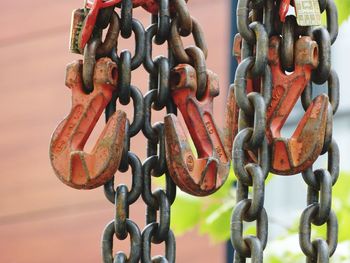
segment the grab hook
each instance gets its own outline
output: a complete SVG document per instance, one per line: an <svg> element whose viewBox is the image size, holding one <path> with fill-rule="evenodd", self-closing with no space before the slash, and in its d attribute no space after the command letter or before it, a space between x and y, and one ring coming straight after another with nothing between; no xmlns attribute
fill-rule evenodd
<svg viewBox="0 0 350 263"><path fill-rule="evenodd" d="M84 92L82 80L82 61L75 61L67 66L66 81L66 86L72 90L72 108L70 113L57 127L52 136L50 147L50 155L51 163L58 178L64 183L74 188L81 189L92 189L101 186L111 179L119 166L121 156L122 152L126 121L126 114L121 111L117 111L111 116L96 143L91 153L87 153L83 151L85 144L103 111L112 98L113 93L117 82L117 73L116 64L108 58L100 58L96 64L94 74L94 89L89 95Z"/></svg>
<svg viewBox="0 0 350 263"><path fill-rule="evenodd" d="M223 138L220 132L214 122L213 113L213 98L219 94L217 75L210 71L207 71L208 78L206 92L203 99L199 101L196 97L197 84L196 71L192 66L185 64L181 64L172 70L170 79L171 85L171 92L174 102L181 112L198 154L198 159L193 152L179 121L175 115L169 113L165 118L165 123L166 147L168 168L173 179L178 186L184 191L191 194L199 196L205 196L214 192L220 188L226 180L229 172L230 158L224 147Z"/></svg>

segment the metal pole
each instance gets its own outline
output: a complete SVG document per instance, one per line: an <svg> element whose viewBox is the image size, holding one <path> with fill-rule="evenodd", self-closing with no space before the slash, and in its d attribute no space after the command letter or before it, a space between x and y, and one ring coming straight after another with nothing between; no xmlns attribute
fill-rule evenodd
<svg viewBox="0 0 350 263"><path fill-rule="evenodd" d="M230 83L233 83L235 76L236 69L238 64L232 54L232 49L233 45L234 37L237 33L237 23L236 16L237 0L231 0L230 17L230 45L228 57L231 59L229 59L230 67L230 73L229 79ZM234 251L232 245L230 241L228 241L226 245L226 262L228 263L232 263L233 261L233 257Z"/></svg>

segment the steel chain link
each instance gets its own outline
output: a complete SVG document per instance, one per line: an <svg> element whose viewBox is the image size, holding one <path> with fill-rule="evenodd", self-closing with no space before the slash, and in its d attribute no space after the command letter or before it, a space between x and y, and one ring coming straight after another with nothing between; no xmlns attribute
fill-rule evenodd
<svg viewBox="0 0 350 263"><path fill-rule="evenodd" d="M271 146L265 135L266 123L266 111L272 101L279 98L270 91L274 88L268 62L269 40L273 35L281 37L280 54L281 67L284 71L293 72L295 68L295 43L301 36L311 36L318 46L318 67L312 71L312 81L302 94L302 103L306 112L313 102L313 82L317 84L323 84L328 81L328 93L329 99L328 114L322 152L321 154L328 154L328 168L313 171L312 166L303 170L302 174L305 181L308 185L307 206L300 219L300 245L302 250L307 257L307 262L328 263L336 248L338 228L336 214L331 210L332 194L332 187L337 181L339 174L339 150L336 142L332 137L333 120L332 116L336 113L339 103L339 80L335 71L331 69L331 45L336 39L338 33L337 10L333 0L319 1L321 12L325 11L327 15L327 27L304 27L298 26L294 15L287 16L284 24L280 21L277 12L281 1L265 0L238 0L237 15L237 25L239 33L235 38L235 44L234 53L240 63L237 69L234 83L230 88L230 94L234 93L239 112L239 116L233 148L233 163L234 171L238 179L237 190L237 204L232 214L231 227L231 239L235 252L234 262L246 262L246 258L251 258L253 262L263 262L263 251L266 245L268 230L267 216L264 207L264 182L270 170L270 164L274 157L271 153ZM327 240L319 239L311 241L311 224L319 226L327 224ZM256 236L243 237L243 222L256 222L257 232ZM249 187L253 188L250 197Z"/></svg>

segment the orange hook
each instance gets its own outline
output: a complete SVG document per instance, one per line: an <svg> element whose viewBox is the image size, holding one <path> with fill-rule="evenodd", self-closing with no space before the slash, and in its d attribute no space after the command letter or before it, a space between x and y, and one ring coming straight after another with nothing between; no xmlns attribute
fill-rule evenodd
<svg viewBox="0 0 350 263"><path fill-rule="evenodd" d="M191 194L199 196L205 196L211 194L221 187L226 180L229 172L230 159L225 149L222 137L213 120L213 98L219 94L217 75L210 71L207 71L208 79L206 93L201 101L198 101L196 97L197 84L196 71L192 66L185 64L181 64L172 70L171 75L171 91L173 99L175 103L181 112L198 154L198 159L193 152L179 121L175 115L170 114L165 117L165 124L166 146L168 168L173 179L178 186L184 191Z"/></svg>
<svg viewBox="0 0 350 263"><path fill-rule="evenodd" d="M225 143L227 151L231 153L232 152L233 142L234 139L238 133L239 129L239 108L237 104L235 95L234 90L234 84L232 84L228 91L226 103L225 122L224 130L225 134ZM243 39L239 33L237 33L234 38L232 54L236 59L239 65L242 60L241 55L242 47L242 43ZM260 86L256 83L260 81L258 81L248 77L246 80L247 81L246 90L247 94L254 91L256 92L260 92Z"/></svg>
<svg viewBox="0 0 350 263"><path fill-rule="evenodd" d="M291 138L282 138L280 132L293 108L310 81L312 70L318 66L318 44L309 37L303 37L299 38L295 45L295 70L291 74L287 74L281 70L281 66L279 54L280 37L272 37L270 41L269 58L269 63L272 73L273 90L271 103L267 109L267 135L272 144L272 172L279 174L295 174L300 172L308 167L315 161L322 151L327 123L327 112L329 101L328 97L324 94L317 96L309 107L299 123Z"/></svg>
<svg viewBox="0 0 350 263"><path fill-rule="evenodd" d="M318 44L309 37L302 37L298 39L295 45L295 70L291 73L285 73L282 69L280 61L280 37L275 36L270 39L268 59L272 74L272 97L271 101L267 106L266 118L267 124L266 134L272 150L271 167L271 172L284 175L291 175L296 174L308 167L315 161L322 151L327 124L328 108L329 100L327 95L323 94L316 97L300 121L291 138L283 138L281 135L281 130L295 105L304 90L310 81L312 70L318 66ZM231 87L228 97L227 106L230 113L226 115L226 127L228 138L234 138L238 131L238 106L235 99L234 89ZM252 79L247 77L246 92L249 93L253 91L260 92L261 88L261 80ZM238 34L235 39L233 52L239 62L241 59L241 38ZM257 160L256 155L252 152L248 152L252 160ZM228 144L227 149L231 151L232 145Z"/></svg>
<svg viewBox="0 0 350 263"><path fill-rule="evenodd" d="M50 155L51 163L58 178L64 183L74 188L81 189L92 189L102 185L108 181L114 174L119 166L123 145L126 121L126 115L123 111L118 111L111 116L91 153L85 153L83 150L85 144L103 111L111 99L117 82L117 71L116 64L108 58L100 58L96 64L94 74L94 89L90 94L86 94L83 89L82 78L82 61L75 61L67 66L66 81L66 86L72 90L72 109L70 113L58 126L52 136L50 147Z"/></svg>

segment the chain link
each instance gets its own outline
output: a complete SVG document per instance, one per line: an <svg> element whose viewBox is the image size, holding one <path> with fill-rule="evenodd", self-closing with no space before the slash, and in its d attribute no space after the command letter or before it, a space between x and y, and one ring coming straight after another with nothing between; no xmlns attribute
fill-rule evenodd
<svg viewBox="0 0 350 263"><path fill-rule="evenodd" d="M253 21L249 20L250 6L254 1L243 0L239 0L237 10L237 24L240 35L236 37L236 42L240 51L236 55L240 63L236 72L235 82L230 88L235 95L235 100L239 109L239 114L238 125L233 146L233 156L232 156L234 171L238 179L237 190L237 204L233 212L231 220L231 242L235 249L235 253L234 262L245 262L247 258L251 258L253 262L263 262L263 251L267 245L268 227L268 221L267 214L264 207L264 198L265 180L270 170L270 161L269 146L265 135L266 125L266 109L269 104L272 95L271 74L268 64L268 45L269 35L262 21ZM256 221L257 232L256 236L243 236L243 223ZM263 87L260 91L251 89L250 76L259 77L264 79ZM258 152L258 158L252 159L249 152ZM249 187L253 188L251 197L249 197ZM256 7L261 6L261 3L256 3Z"/></svg>

